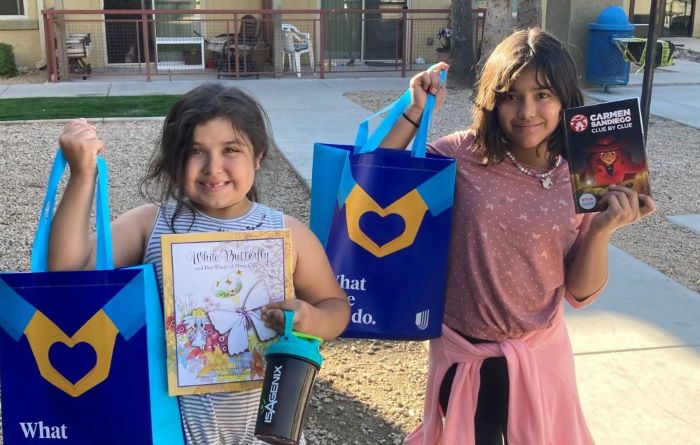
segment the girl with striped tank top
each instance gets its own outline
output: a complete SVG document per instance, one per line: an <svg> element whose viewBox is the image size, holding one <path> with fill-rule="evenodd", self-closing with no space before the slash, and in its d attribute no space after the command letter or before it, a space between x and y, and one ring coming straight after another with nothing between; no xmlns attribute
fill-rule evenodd
<svg viewBox="0 0 700 445"><path fill-rule="evenodd" d="M327 339L337 338L349 321L349 307L346 295L338 285L322 247L310 230L297 220L256 202L255 176L273 143L267 114L254 99L237 88L226 88L218 84L205 84L184 95L166 115L158 148L151 161L148 172L141 184L141 193L153 203L129 210L112 222L114 264L117 268L149 262L155 265L161 286L160 238L161 234L289 228L292 234L295 299L268 304L262 308L262 318L267 326L283 331L283 309L294 310L294 330ZM89 218L96 171L96 156L105 149L93 126L82 118L67 124L60 138L60 145L69 163L71 175L53 222L50 241L49 266L51 270L93 269L95 264L95 235L90 233ZM252 436L260 397L260 389L241 392L184 396L179 398L185 436L188 444L217 445L261 444Z"/></svg>

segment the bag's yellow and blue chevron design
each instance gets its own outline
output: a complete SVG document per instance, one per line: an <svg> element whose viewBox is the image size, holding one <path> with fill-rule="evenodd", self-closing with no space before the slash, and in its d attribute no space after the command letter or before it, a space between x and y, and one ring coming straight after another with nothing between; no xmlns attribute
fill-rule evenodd
<svg viewBox="0 0 700 445"><path fill-rule="evenodd" d="M439 337L441 327L456 166L454 159L426 153L426 138L435 98L430 94L411 152L377 148L410 102L410 92L406 91L398 100L361 123L354 146L315 143L312 179L311 214L311 229L323 244L339 283L348 293L352 307L351 323L343 335L347 337L418 340ZM368 120L386 111L387 116L368 138Z"/></svg>
<svg viewBox="0 0 700 445"><path fill-rule="evenodd" d="M436 216L452 207L455 176L455 164L453 163L385 207L380 206L355 180L351 173L350 161L349 156L346 161L338 190L337 202L339 208L345 207L346 224L348 229L348 237L353 241L377 257L380 258L411 246L414 242L420 229L425 214L429 211L431 215ZM375 213L380 216L396 215L404 221L404 230L394 238L381 245L367 235L359 224L363 216L368 213Z"/></svg>
<svg viewBox="0 0 700 445"><path fill-rule="evenodd" d="M117 335L121 334L126 342L146 324L145 307L142 296L143 292L135 292L134 287L138 286L138 281L130 283L85 322L73 335L69 336L49 318L9 287L5 281L0 277L0 306L5 309L0 315L0 327L17 342L24 335L32 352L39 372L46 381L72 397L77 397L104 381L109 376ZM84 343L95 351L95 364L75 384L54 367L48 353L57 342L72 348L79 343Z"/></svg>

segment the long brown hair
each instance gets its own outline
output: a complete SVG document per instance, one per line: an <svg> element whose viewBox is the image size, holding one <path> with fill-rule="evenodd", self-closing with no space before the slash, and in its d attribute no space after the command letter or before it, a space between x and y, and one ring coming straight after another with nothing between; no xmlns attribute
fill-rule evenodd
<svg viewBox="0 0 700 445"><path fill-rule="evenodd" d="M583 105L583 97L580 89L575 65L567 49L552 35L538 28L531 28L526 30L517 31L505 39L497 46L484 64L478 83L477 93L472 108L473 122L471 127L475 134L474 148L482 154L482 165L490 165L502 161L510 145L498 122L498 107L501 97L510 90L511 85L524 70L530 67L535 67L537 81L546 82L542 86L550 89L562 103L562 109ZM563 130L559 127L548 139L549 162L554 162L556 155L563 154Z"/></svg>
<svg viewBox="0 0 700 445"><path fill-rule="evenodd" d="M193 210L184 192L184 181L187 162L191 152L195 127L216 118L227 118L235 130L245 135L251 142L254 158L259 160L261 164L274 144L269 119L262 107L256 100L236 87L227 87L214 83L205 83L182 96L171 109L165 119L157 149L153 155L146 174L140 184L141 195L149 201L158 203L173 199L177 204L173 219L184 209ZM256 201L258 197L255 183L246 196L252 201Z"/></svg>

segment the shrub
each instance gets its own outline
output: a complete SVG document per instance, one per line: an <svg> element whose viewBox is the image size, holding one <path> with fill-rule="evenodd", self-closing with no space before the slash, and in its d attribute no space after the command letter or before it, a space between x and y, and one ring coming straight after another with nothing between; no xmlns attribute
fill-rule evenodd
<svg viewBox="0 0 700 445"><path fill-rule="evenodd" d="M13 48L10 44L0 43L0 75L5 76L13 76L17 74L17 71L14 57Z"/></svg>

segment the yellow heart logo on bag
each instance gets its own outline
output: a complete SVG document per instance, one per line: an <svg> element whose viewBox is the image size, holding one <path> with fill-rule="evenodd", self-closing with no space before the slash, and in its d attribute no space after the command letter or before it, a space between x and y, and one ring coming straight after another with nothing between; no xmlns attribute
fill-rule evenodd
<svg viewBox="0 0 700 445"><path fill-rule="evenodd" d="M385 208L382 207L357 184L352 189L345 201L346 222L350 239L374 255L380 258L405 248L413 244L425 214L428 208L418 191L414 189ZM397 215L403 219L405 226L403 232L391 240L383 244L379 245L366 234L360 226L360 220L364 214L374 212L381 217L392 215Z"/></svg>
<svg viewBox="0 0 700 445"><path fill-rule="evenodd" d="M42 313L37 310L26 327L24 333L27 339L42 377L56 387L73 397L77 397L101 383L108 377L111 368L112 358L116 337L119 331L112 321L103 310L97 311L73 336L68 337L59 327ZM96 356L95 365L82 377L74 383L69 380L54 367L49 358L49 352L52 346L57 343L62 343L71 348L80 343L85 343L94 349Z"/></svg>

